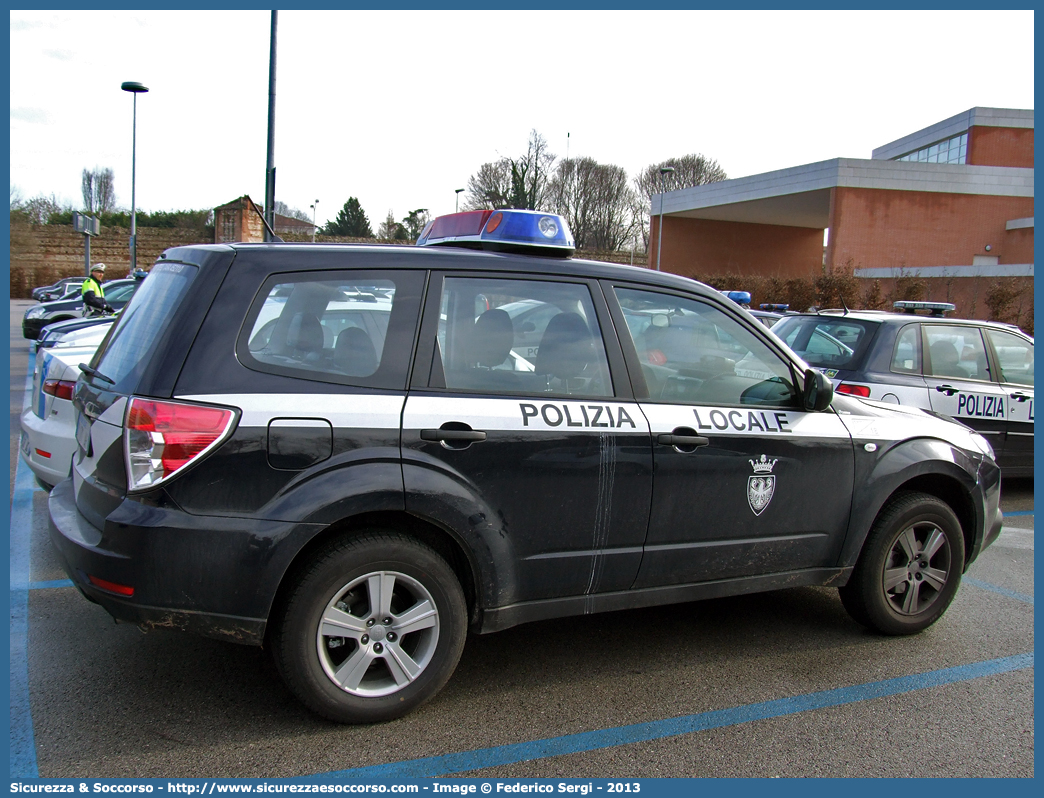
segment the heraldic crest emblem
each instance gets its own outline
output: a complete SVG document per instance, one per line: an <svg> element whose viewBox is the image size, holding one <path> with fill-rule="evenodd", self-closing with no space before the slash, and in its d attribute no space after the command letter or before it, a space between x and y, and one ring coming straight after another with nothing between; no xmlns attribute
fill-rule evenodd
<svg viewBox="0 0 1044 798"><path fill-rule="evenodd" d="M749 460L755 474L748 477L747 492L748 504L756 516L760 516L770 503L774 494L776 478L771 472L778 459L768 460L766 455L762 454L759 460Z"/></svg>

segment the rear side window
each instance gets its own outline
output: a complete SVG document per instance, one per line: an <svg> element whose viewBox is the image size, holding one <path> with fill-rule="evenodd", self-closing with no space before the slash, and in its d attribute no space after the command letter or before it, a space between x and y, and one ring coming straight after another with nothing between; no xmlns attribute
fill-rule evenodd
<svg viewBox="0 0 1044 798"><path fill-rule="evenodd" d="M897 337L890 369L894 372L916 374L921 374L921 347L920 326L916 323L903 328Z"/></svg>
<svg viewBox="0 0 1044 798"><path fill-rule="evenodd" d="M290 376L371 387L402 388L412 342L413 323L409 325L409 339L397 340L395 331L403 332L395 323L405 305L412 308L411 319L415 322L420 275L415 273L321 273L278 274L267 281L254 303L237 346L237 353L243 363L252 369Z"/></svg>
<svg viewBox="0 0 1044 798"><path fill-rule="evenodd" d="M445 389L484 393L553 394L577 397L610 397L613 391L603 340L587 285L546 281L447 277L441 299L438 343Z"/></svg>
<svg viewBox="0 0 1044 798"><path fill-rule="evenodd" d="M198 270L196 266L179 263L161 263L154 266L116 322L108 337L93 358L91 365L107 379L113 381L115 390L122 392L134 392L140 376L161 335L168 327Z"/></svg>

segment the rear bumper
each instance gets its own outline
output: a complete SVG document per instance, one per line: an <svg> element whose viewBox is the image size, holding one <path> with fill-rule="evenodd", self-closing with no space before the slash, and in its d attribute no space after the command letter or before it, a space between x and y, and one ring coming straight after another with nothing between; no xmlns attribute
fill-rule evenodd
<svg viewBox="0 0 1044 798"><path fill-rule="evenodd" d="M279 582L308 533L298 525L254 520L188 516L180 510L153 506L126 500L108 517L102 530L94 526L77 510L72 478L57 485L49 497L50 535L66 574L87 598L101 605L117 620L152 627L176 628L238 643L260 645L263 640L268 616ZM130 596L102 587L90 578L134 590Z"/></svg>
<svg viewBox="0 0 1044 798"><path fill-rule="evenodd" d="M45 419L39 418L30 407L24 409L20 421L22 432L20 451L22 458L37 478L48 485L55 485L69 477L71 461L76 445L74 437L75 431L71 423L66 422L61 416L67 415L71 416L71 403L65 402L68 407Z"/></svg>

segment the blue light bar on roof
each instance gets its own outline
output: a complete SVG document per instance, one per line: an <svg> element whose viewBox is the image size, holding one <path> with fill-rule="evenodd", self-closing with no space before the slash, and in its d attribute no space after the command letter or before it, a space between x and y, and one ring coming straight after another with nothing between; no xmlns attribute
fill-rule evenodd
<svg viewBox="0 0 1044 798"><path fill-rule="evenodd" d="M750 292L742 291L725 291L723 290L719 292L738 304L742 306L749 306L752 298Z"/></svg>
<svg viewBox="0 0 1044 798"><path fill-rule="evenodd" d="M456 246L505 251L524 251L568 257L575 251L574 240L565 219L558 215L536 211L516 209L461 212L438 217L427 225L417 240L417 246Z"/></svg>

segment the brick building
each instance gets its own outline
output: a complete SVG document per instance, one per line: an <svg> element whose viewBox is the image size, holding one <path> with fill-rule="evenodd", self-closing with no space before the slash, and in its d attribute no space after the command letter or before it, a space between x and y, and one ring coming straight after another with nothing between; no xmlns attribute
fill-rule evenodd
<svg viewBox="0 0 1044 798"><path fill-rule="evenodd" d="M685 275L736 274L806 277L839 267L851 267L857 277L889 281L901 276L925 278L931 298L958 302L958 312L981 314L983 286L999 278L1033 278L1033 111L976 107L874 150L870 160L840 158L653 196L649 262L655 264L661 200L663 213L662 269Z"/></svg>

